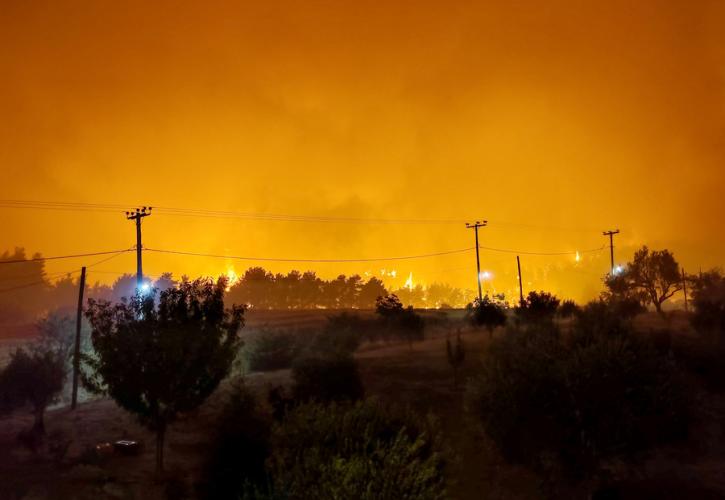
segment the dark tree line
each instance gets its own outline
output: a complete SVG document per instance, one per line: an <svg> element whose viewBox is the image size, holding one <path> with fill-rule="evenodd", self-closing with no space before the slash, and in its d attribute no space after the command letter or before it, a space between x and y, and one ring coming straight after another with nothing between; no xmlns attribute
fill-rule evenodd
<svg viewBox="0 0 725 500"><path fill-rule="evenodd" d="M260 267L255 267L247 270L244 274L228 291L227 299L230 303L247 304L255 308L268 309L310 309L317 308L340 309L371 309L375 307L375 302L378 297L387 295L387 291L381 279L373 277L366 281L358 275L347 276L341 275L331 280L325 280L317 276L315 272L309 271L302 273L294 269L286 274L274 274Z"/></svg>

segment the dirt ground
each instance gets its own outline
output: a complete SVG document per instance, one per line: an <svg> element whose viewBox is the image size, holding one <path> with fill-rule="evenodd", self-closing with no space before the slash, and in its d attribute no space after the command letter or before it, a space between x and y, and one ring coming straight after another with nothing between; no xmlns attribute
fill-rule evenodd
<svg viewBox="0 0 725 500"><path fill-rule="evenodd" d="M82 404L74 411L64 407L48 411L47 418L48 443L35 454L17 440L18 434L32 424L31 415L19 413L0 420L0 499L152 499L175 498L154 476L154 437L111 400L93 400ZM422 413L432 412L439 420L448 454L447 478L450 499L540 499L541 479L526 469L505 463L464 410L464 390L454 388L452 372L446 361L444 333L450 325L432 330L433 338L414 344L364 346L357 355L366 393L386 401L407 405ZM622 498L725 498L725 398L708 394L701 402L690 439L685 443L655 451L639 458L622 486ZM193 488L205 457L216 416L227 399L230 384L227 380L202 407L172 425L167 436L166 461L167 478L173 478L178 492L185 490L193 497ZM101 461L86 460L97 443L116 441L125 438L139 440L145 445L139 456L112 455ZM247 374L244 383L264 399L269 388L290 382L289 370ZM467 349L463 378L472 373L489 339L488 333L465 331L463 336ZM645 317L638 321L641 330L662 328L659 318ZM687 330L683 323L674 325Z"/></svg>

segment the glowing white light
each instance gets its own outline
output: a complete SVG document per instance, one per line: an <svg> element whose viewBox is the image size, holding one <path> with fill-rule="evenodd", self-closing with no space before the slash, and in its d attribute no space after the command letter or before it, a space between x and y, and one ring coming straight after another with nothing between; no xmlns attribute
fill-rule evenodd
<svg viewBox="0 0 725 500"><path fill-rule="evenodd" d="M624 270L623 266L619 265L617 265L614 269L614 274L617 275L621 274Z"/></svg>
<svg viewBox="0 0 725 500"><path fill-rule="evenodd" d="M579 253L580 252L576 251L575 260L576 262L580 262L581 258Z"/></svg>
<svg viewBox="0 0 725 500"><path fill-rule="evenodd" d="M143 283L140 288L140 292L143 294L147 294L151 289L151 285L147 282L145 283Z"/></svg>
<svg viewBox="0 0 725 500"><path fill-rule="evenodd" d="M413 278L412 271L405 283L404 287L410 289L408 290L412 290L414 286L413 282Z"/></svg>
<svg viewBox="0 0 725 500"><path fill-rule="evenodd" d="M487 271L482 271L479 276L481 280L490 280L493 276L491 272Z"/></svg>

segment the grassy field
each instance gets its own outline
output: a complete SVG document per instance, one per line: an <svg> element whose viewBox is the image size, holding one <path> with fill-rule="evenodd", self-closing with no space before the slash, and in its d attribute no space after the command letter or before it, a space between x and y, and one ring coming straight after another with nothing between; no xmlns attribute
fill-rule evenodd
<svg viewBox="0 0 725 500"><path fill-rule="evenodd" d="M52 448L44 450L41 459L19 444L15 436L31 424L31 415L19 413L0 420L0 475L0 498L50 498L87 499L110 498L145 499L167 498L163 486L153 480L153 436L110 400L99 399L81 404L74 413L66 407L51 410L46 418ZM432 328L427 339L410 347L406 344L365 345L356 355L367 395L410 407L421 413L433 413L440 422L446 447L448 490L452 499L539 499L541 479L526 469L506 463L464 409L464 389L454 388L452 372L446 361L444 334L462 327L461 314L453 313ZM695 424L688 442L651 452L638 458L634 471L623 489L626 498L725 498L725 399L719 394L708 394L698 406ZM170 427L167 444L167 470L192 492L204 458L215 419L228 395L230 382L226 382L203 406ZM303 311L287 312L249 311L246 331L262 328L314 328L323 324L329 311ZM143 454L133 457L113 456L96 465L78 465L80 459L96 444L123 438L138 439L145 445ZM463 337L467 347L467 359L463 369L464 378L473 372L489 340L488 333L464 329ZM290 381L289 369L272 372L247 374L244 382L264 400L268 389ZM655 315L645 315L636 320L640 331L656 330L669 325ZM668 324L684 338L693 335L683 318L676 316ZM664 488L669 494L655 495Z"/></svg>

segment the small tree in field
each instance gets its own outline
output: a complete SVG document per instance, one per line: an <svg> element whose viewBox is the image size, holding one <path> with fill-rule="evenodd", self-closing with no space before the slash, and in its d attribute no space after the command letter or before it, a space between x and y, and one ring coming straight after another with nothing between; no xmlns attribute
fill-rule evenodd
<svg viewBox="0 0 725 500"><path fill-rule="evenodd" d="M237 335L244 322L243 307L224 308L223 298L227 280L220 279L216 282L201 279L192 282L184 280L178 287L161 291L157 302L155 292L113 305L109 302L89 300L87 315L92 327L91 339L96 353L95 357L84 356L85 363L91 370L91 374L84 373L84 382L94 391L107 393L124 409L137 415L141 423L156 433L156 473L162 472L164 437L168 426L180 413L192 410L205 401L228 374L241 343Z"/></svg>
<svg viewBox="0 0 725 500"><path fill-rule="evenodd" d="M486 328L491 336L495 328L506 324L506 314L504 306L500 302L490 299L487 294L481 301L477 297L472 304L468 308L469 321L475 326L481 327L482 326Z"/></svg>
<svg viewBox="0 0 725 500"><path fill-rule="evenodd" d="M459 330L456 335L456 342L455 346L451 343L450 336L447 336L446 341L446 347L448 363L452 366L454 373L454 387L458 388L459 376L459 370L465 359L465 348Z"/></svg>
<svg viewBox="0 0 725 500"><path fill-rule="evenodd" d="M11 411L27 404L31 404L35 417L33 431L41 435L45 433L44 414L48 405L54 402L63 387L66 376L65 359L56 351L37 346L29 351L19 348L11 356L11 360L7 367L0 373L0 410Z"/></svg>
<svg viewBox="0 0 725 500"><path fill-rule="evenodd" d="M376 313L379 315L383 329L387 331L386 336L396 336L408 342L410 348L412 349L412 342L424 339L425 320L418 314L414 310L412 306L405 308L396 294L391 294L384 297L379 297L376 301Z"/></svg>
<svg viewBox="0 0 725 500"><path fill-rule="evenodd" d="M396 316L403 312L404 308L402 303L396 294L390 294L385 296L380 296L376 299L375 306L376 313L383 318L395 317Z"/></svg>

